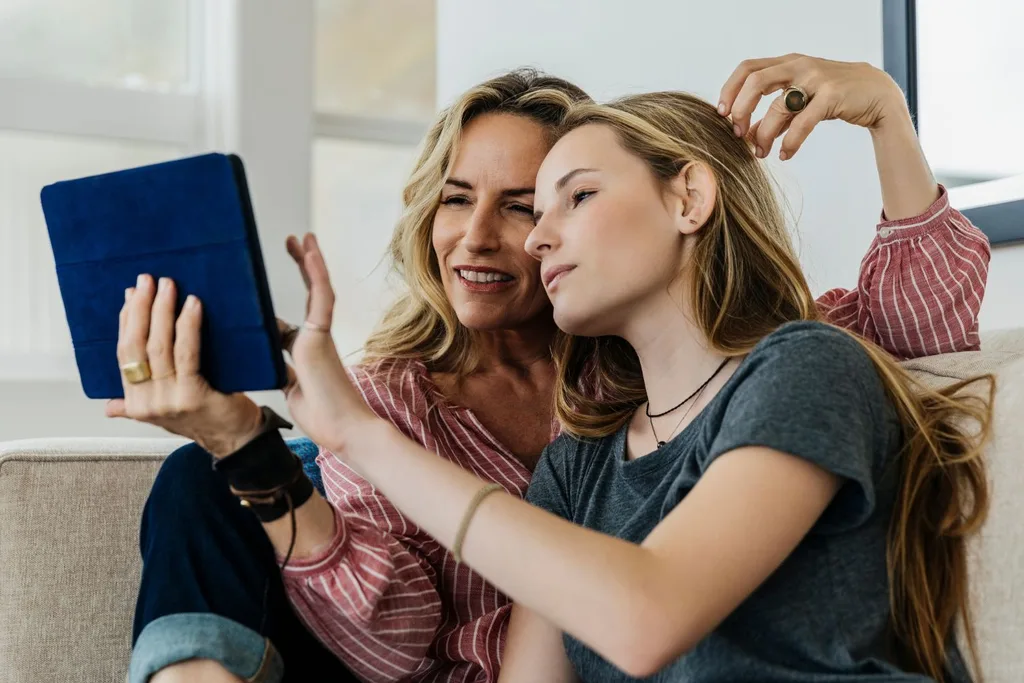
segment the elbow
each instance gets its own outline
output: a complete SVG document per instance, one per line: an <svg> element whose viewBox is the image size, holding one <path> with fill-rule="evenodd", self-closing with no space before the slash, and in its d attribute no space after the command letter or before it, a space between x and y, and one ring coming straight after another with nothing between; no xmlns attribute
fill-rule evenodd
<svg viewBox="0 0 1024 683"><path fill-rule="evenodd" d="M631 677L643 679L656 674L695 647L705 635L687 612L672 601L656 596L645 596L634 601L619 623L626 624L625 634L620 630L606 651L609 662Z"/></svg>

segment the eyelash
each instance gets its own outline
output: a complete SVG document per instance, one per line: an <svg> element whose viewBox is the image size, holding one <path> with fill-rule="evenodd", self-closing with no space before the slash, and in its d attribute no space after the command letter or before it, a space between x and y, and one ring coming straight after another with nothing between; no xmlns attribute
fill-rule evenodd
<svg viewBox="0 0 1024 683"><path fill-rule="evenodd" d="M464 206L470 203L467 197L457 195L442 200L440 204L447 206ZM514 204L507 207L516 212L532 217L533 213L533 208L522 204Z"/></svg>
<svg viewBox="0 0 1024 683"><path fill-rule="evenodd" d="M572 205L574 209L581 203L591 196L597 193L596 191L578 190L572 194Z"/></svg>

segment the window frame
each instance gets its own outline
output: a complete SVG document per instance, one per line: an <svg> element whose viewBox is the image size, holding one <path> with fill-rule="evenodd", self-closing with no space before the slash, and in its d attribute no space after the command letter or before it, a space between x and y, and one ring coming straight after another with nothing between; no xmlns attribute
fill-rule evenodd
<svg viewBox="0 0 1024 683"><path fill-rule="evenodd" d="M949 189L951 203L988 236L992 246L1024 242L1024 175L1010 177ZM917 39L916 0L883 0L883 67L902 89L906 97L911 116L917 129L920 114L918 105L917 78Z"/></svg>

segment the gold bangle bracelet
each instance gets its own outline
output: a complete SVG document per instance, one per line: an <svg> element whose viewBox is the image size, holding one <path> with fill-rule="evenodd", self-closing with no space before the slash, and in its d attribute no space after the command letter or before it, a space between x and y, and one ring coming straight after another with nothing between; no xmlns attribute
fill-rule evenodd
<svg viewBox="0 0 1024 683"><path fill-rule="evenodd" d="M503 490L503 486L496 483L492 483L481 488L474 496L470 502L463 517L458 530L451 550L454 560L458 563L462 563L462 557L461 553L463 543L471 521L476 511L485 498L492 493Z"/></svg>

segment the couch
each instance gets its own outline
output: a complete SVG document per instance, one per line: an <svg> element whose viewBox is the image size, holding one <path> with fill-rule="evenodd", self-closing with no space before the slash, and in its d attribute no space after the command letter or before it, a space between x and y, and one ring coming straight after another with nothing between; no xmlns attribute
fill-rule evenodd
<svg viewBox="0 0 1024 683"><path fill-rule="evenodd" d="M129 657L131 617L140 568L137 544L139 515L151 483L164 457L182 442L172 439L65 440L52 439L0 443L0 683L52 682L117 683L124 681ZM988 453L994 496L991 518L972 548L973 596L984 670L988 683L1020 683L1024 675L1024 499L1024 329L985 335L984 350L912 361L905 364L922 382L936 386L983 372L994 372L998 378L995 432Z"/></svg>

